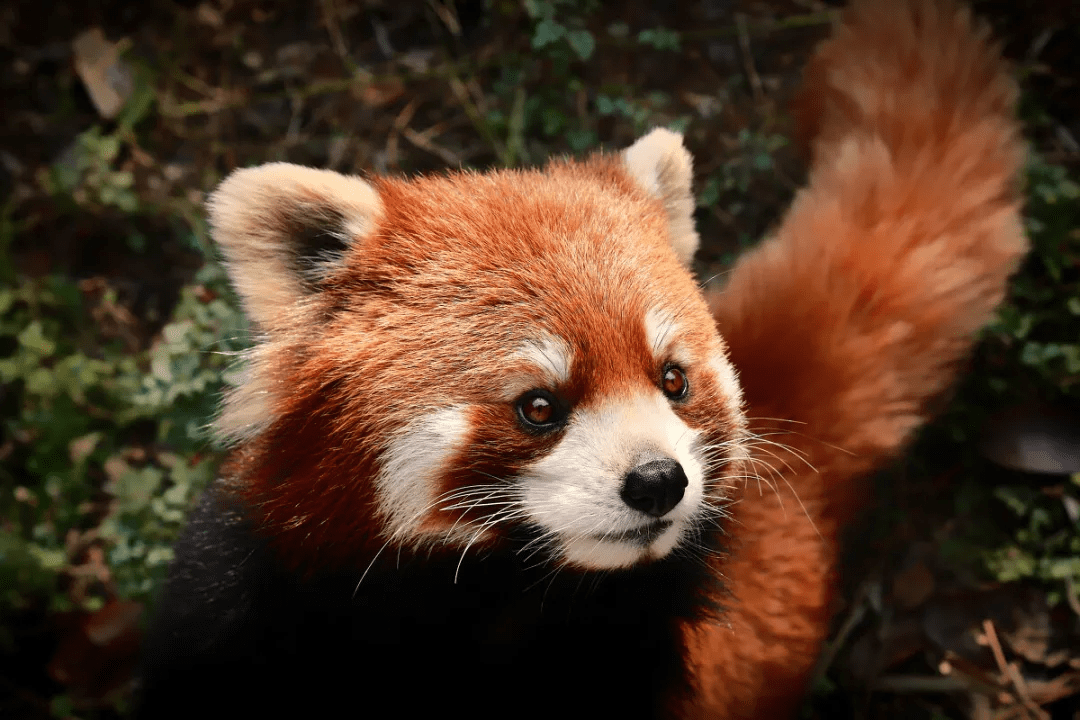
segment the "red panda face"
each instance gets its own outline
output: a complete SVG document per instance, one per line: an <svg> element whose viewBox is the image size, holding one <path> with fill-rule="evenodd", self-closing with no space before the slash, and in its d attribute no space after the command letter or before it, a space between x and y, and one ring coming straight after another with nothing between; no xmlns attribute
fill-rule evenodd
<svg viewBox="0 0 1080 720"><path fill-rule="evenodd" d="M246 381L230 395L217 427L238 446L226 472L291 563L302 565L361 563L387 546L456 552L518 541L517 551L547 561L588 569L620 568L665 557L717 523L729 486L744 473L744 428L738 384L713 322L685 265L694 252L689 156L673 133L654 131L619 156L553 163L544 170L367 182L326 172L276 164L237 172L211 198L211 219L235 285L261 338L250 354Z"/></svg>

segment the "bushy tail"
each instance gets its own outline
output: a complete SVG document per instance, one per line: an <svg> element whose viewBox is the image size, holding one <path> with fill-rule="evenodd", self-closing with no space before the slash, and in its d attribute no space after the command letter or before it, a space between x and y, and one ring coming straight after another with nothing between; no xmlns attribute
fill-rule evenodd
<svg viewBox="0 0 1080 720"><path fill-rule="evenodd" d="M810 63L796 108L800 129L813 159L808 187L799 193L775 237L741 259L724 291L713 298L716 320L730 345L753 415L801 421L800 434L784 441L827 462L835 445L859 458L859 472L895 452L923 418L926 401L949 385L956 361L969 349L974 332L989 319L1005 290L1006 281L1027 248L1020 221L1019 176L1025 152L1014 113L1017 91L985 28L975 24L967 10L945 0L856 2L845 14L843 23ZM822 477L834 486L842 480Z"/></svg>
<svg viewBox="0 0 1080 720"><path fill-rule="evenodd" d="M836 534L861 494L857 479L895 454L925 418L928 401L947 387L980 326L989 320L1026 248L1017 187L1025 150L1014 115L1017 91L986 30L973 21L969 12L949 0L857 0L809 65L796 107L799 131L813 161L807 186L798 195L776 234L739 260L727 287L710 298L719 330L726 338L745 393L755 441L754 466L776 491L750 484L732 507L735 545L719 567L734 595L727 603L729 628L698 627L687 630L704 705L685 714L703 717L784 717L797 705L826 629L836 562Z"/></svg>

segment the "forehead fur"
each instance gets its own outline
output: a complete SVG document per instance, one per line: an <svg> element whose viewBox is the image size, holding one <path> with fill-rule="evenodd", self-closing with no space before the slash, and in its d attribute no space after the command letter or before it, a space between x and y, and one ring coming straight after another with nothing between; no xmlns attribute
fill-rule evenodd
<svg viewBox="0 0 1080 720"><path fill-rule="evenodd" d="M642 320L660 297L673 312L699 314L689 325L712 327L691 276L670 249L664 207L633 182L616 159L598 157L582 163L558 162L541 171L510 171L405 180L379 179L374 182L384 210L375 231L346 256L345 266L327 283L325 302L344 310L325 342L352 355L372 345L407 355L427 386L441 372L458 379L472 371L484 376L520 357L520 347L554 336L567 344L570 353L599 358L633 355L626 343L642 344ZM486 389L483 377L474 388Z"/></svg>
<svg viewBox="0 0 1080 720"><path fill-rule="evenodd" d="M593 271L602 262L650 262L663 258L670 261L669 236L663 205L633 181L617 158L596 156L584 162L556 161L543 170L497 171L485 174L463 173L408 181L388 178L377 179L374 185L387 211L373 238L375 242L363 250L368 263L409 270L416 260L443 263L444 275L460 272L476 272L513 277L516 270L527 270L549 259L562 263L562 274Z"/></svg>

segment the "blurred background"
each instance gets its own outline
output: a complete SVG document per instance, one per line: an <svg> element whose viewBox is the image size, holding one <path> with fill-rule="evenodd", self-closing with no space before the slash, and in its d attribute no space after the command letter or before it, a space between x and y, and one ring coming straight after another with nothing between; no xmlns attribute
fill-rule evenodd
<svg viewBox="0 0 1080 720"><path fill-rule="evenodd" d="M230 168L279 159L354 173L406 173L537 164L550 155L620 148L654 125L682 130L694 155L703 280L720 283L726 266L775 224L807 171L792 144L788 105L803 63L835 17L835 5L814 0L698 0L680 3L582 0L310 0L185 0L62 2L16 0L0 5L0 526L0 718L115 718L125 716L141 630L186 512L222 457L206 429L246 331L207 234L201 202ZM866 516L853 529L833 635L804 710L805 718L1080 718L1080 143L1080 6L1070 0L976 2L1000 39L1023 87L1022 115L1033 152L1026 176L1027 228L1034 248L995 323L987 329L958 389L904 459L869 485Z"/></svg>

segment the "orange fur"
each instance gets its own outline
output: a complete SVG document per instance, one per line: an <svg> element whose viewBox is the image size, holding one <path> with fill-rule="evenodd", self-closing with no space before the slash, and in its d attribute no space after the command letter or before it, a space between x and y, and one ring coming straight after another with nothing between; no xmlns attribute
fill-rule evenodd
<svg viewBox="0 0 1080 720"><path fill-rule="evenodd" d="M636 383L648 350L640 345L638 329L647 310L660 298L676 309L698 363L724 353L692 278L670 249L669 222L662 203L652 199L627 175L618 157L597 155L584 162L553 161L546 169L373 181L379 200L372 234L349 250L341 265L328 272L317 294L278 288L280 274L263 270L274 258L245 231L232 238L233 226L256 227L272 235L309 214L319 219L338 198L306 186L301 209L296 207L295 190L277 177L265 199L235 177L216 197L212 216L228 261L243 271L250 254L261 258L252 279L259 305L267 294L275 301L251 315L270 335L252 351L249 386L241 388L222 419L261 413L268 426L232 456L224 473L259 510L262 522L293 566L365 564L385 541L372 488L338 479L373 475L384 443L425 410L466 403L477 408L473 426L489 430L506 424L508 431L491 437L475 432L473 447L483 440L507 469L551 448L554 437L524 437L507 416L512 411L502 388L523 366L511 356L518 345L544 330L571 341L589 383L565 388L580 409L622 390L617 383ZM738 421L703 381L694 424L728 430ZM238 206L258 223L225 222ZM371 395L408 399L408 403L372 402ZM440 514L446 527L458 523L458 513ZM360 391L356 385L375 377L380 385ZM473 472L484 464L472 458L464 464ZM433 344L432 337L470 340ZM549 313L551 307L573 308L575 312ZM303 300L282 303L290 291ZM248 171L261 184L264 170ZM573 255L567 258L568 238L574 238Z"/></svg>
<svg viewBox="0 0 1080 720"><path fill-rule="evenodd" d="M727 509L728 554L711 560L727 587L722 624L682 619L710 616L712 608L658 618L667 639L685 640L694 698L647 698L642 714L669 701L672 713L690 718L780 718L795 711L826 631L837 566L838 533L864 498L860 478L894 456L926 417L928 402L947 388L978 327L988 320L1025 248L1016 182L1025 153L1013 112L1017 92L985 30L952 0L857 0L809 65L795 114L812 162L810 176L775 235L739 260L726 288L704 300L685 266L695 249L688 154L675 133L654 132L621 155L552 162L546 169L370 181L279 164L237 172L211 200L211 220L236 286L261 337L249 356L248 381L229 398L218 428L238 446L224 470L225 482L292 572L370 568L388 544L431 562L512 541L505 518L478 501L467 508L441 502L463 487L500 492L554 450L559 434L524 430L513 401L534 388L556 389L575 413L588 414L612 398L652 397L713 453L698 472L699 497L714 521ZM526 350L550 336L568 348L566 380L551 382ZM751 433L751 466L771 487L743 483L745 423L727 356L738 372ZM688 372L689 396L664 398L656 382L674 358ZM525 602L505 601L506 633L528 624L521 641L542 645ZM648 339L647 320L666 313L679 329L674 349ZM586 568L596 575L659 559L643 552L636 560ZM627 411L625 425L661 425L660 415ZM675 573L707 587L709 567L693 556L698 575ZM689 539L677 549L692 556L713 546ZM608 426L597 422L595 446L607 442ZM571 653L558 640L543 659ZM672 641L669 655L678 665L684 645ZM433 637L456 639L455 628L440 627ZM388 465L405 469L382 486ZM613 638L637 650L635 635ZM608 619L609 603L589 616ZM600 674L611 688L625 679ZM576 454L563 475L579 471ZM392 616L398 596L381 607Z"/></svg>
<svg viewBox="0 0 1080 720"><path fill-rule="evenodd" d="M744 389L752 431L784 446L758 445L756 461L777 471L776 493L750 484L733 510L736 540L731 555L717 567L733 590L725 625L688 628L703 696L688 716L781 718L796 708L826 630L837 565L837 534L866 491L856 480L895 455L926 417L927 402L947 388L977 329L989 319L1025 249L1017 184L1025 150L1013 115L1016 90L985 29L954 2L915 0L910 2L856 2L808 66L796 114L813 159L810 177L774 237L740 259L725 290L710 297L718 328L727 341Z"/></svg>

